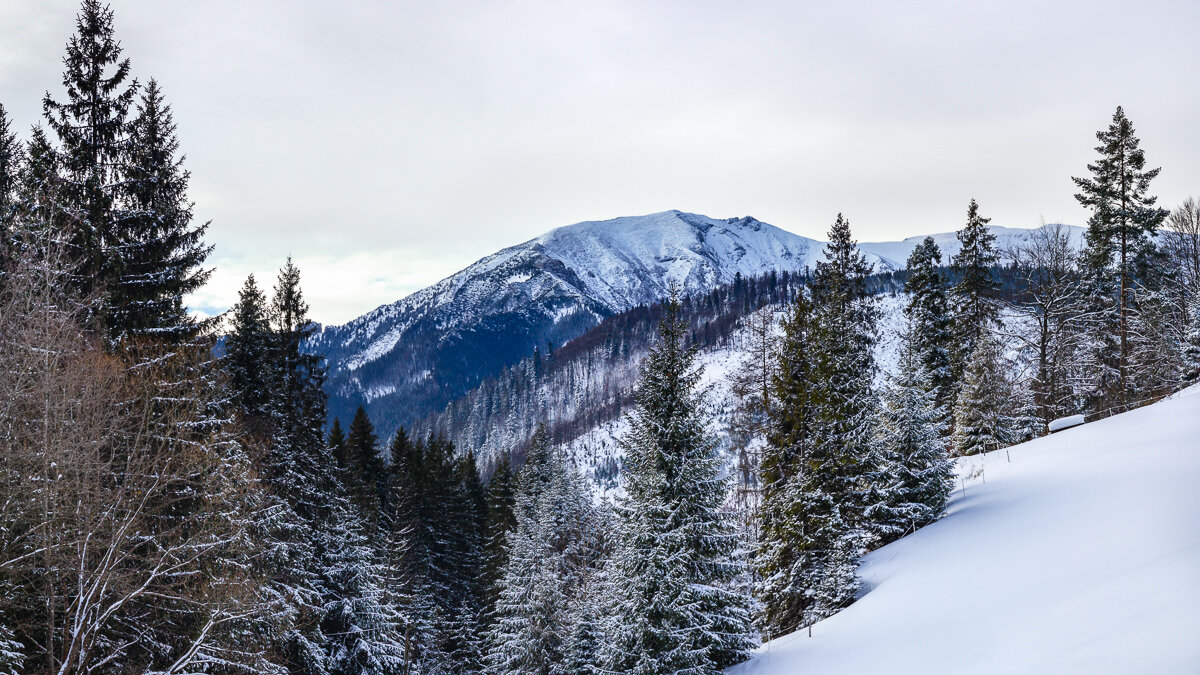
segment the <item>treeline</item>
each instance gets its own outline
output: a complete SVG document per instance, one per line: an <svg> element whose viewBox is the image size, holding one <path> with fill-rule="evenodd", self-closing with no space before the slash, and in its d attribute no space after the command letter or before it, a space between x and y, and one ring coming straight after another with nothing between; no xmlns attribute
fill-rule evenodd
<svg viewBox="0 0 1200 675"><path fill-rule="evenodd" d="M0 673L401 673L470 671L483 553L487 510L477 468L440 439L392 439L390 463L381 461L366 418L355 420L348 437L325 437L324 360L300 349L313 330L292 261L282 269L269 300L249 278L233 313L222 359L213 359L220 325L190 317L183 299L207 280L205 224L195 223L170 107L155 80L140 85L114 34L112 11L93 0L84 0L64 60L65 97L45 96L43 122L21 143L0 110L0 409Z"/></svg>
<svg viewBox="0 0 1200 675"><path fill-rule="evenodd" d="M864 553L931 522L941 514L951 488L949 456L989 452L1046 433L1049 420L1074 413L1097 419L1157 400L1200 377L1200 288L1197 284L1197 207L1191 199L1173 213L1158 207L1148 185L1160 170L1148 168L1131 124L1119 107L1108 128L1099 132L1098 160L1088 166L1091 177L1075 179L1078 201L1093 211L1082 252L1076 249L1063 226L1036 229L1028 243L1003 255L1012 262L999 268L1000 254L974 199L958 237L962 245L944 274L940 250L929 237L910 254L905 281L907 300L898 368L877 391L871 347L878 336L874 304L863 286L870 269L854 250L847 223L840 216L830 233L830 245L807 290L793 301L777 344L765 330L752 331L752 357L737 380L743 436L764 438L757 465L761 490L757 500L756 591L763 605L762 627L771 636L812 624L852 602L857 592L856 560Z"/></svg>

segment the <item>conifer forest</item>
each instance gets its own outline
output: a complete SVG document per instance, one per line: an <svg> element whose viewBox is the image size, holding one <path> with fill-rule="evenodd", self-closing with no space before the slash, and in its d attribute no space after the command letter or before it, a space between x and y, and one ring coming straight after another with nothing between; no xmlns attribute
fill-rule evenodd
<svg viewBox="0 0 1200 675"><path fill-rule="evenodd" d="M864 598L863 557L939 522L959 492L970 495L969 462L1045 436L1064 425L1096 422L1167 399L1200 381L1200 202L1162 203L1155 195L1160 166L1123 107L1102 109L1102 129L1057 129L1090 154L1061 185L1090 216L1081 226L1050 224L1022 232L989 226L988 204L963 193L954 236L906 239L899 258L855 236L853 202L832 214L811 251L741 268L719 256L703 282L648 273L580 300L592 277L555 259L506 268L553 249L553 238L494 263L496 284L575 283L538 305L499 296L484 276L439 291L458 315L402 304L376 311L373 327L400 315L389 361L348 347L375 328L322 327L310 315L303 271L291 257L278 260L276 278L247 277L225 312L207 317L188 306L214 270L208 223L200 219L170 94L187 82L157 82L120 39L126 16L101 0L81 0L73 28L64 25L61 82L47 82L40 121L24 130L0 109L0 675L235 674L323 675L717 673L747 661L767 641L808 631ZM796 237L753 219L721 221L669 211L626 228L640 238L663 222L700 236ZM643 253L620 239L622 261ZM739 265L759 254L740 243Z"/></svg>

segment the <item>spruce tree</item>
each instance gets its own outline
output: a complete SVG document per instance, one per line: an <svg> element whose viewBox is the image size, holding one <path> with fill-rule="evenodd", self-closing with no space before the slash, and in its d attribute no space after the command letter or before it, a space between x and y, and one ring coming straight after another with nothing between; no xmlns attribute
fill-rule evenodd
<svg viewBox="0 0 1200 675"><path fill-rule="evenodd" d="M800 625L808 601L795 573L804 556L804 532L801 526L803 500L798 493L804 460L812 453L815 395L812 355L809 346L812 333L812 304L803 290L794 300L783 322L783 335L772 385L775 404L767 444L764 449L760 473L763 491L755 565L760 581L756 590L762 606L762 621L771 635L781 634Z"/></svg>
<svg viewBox="0 0 1200 675"><path fill-rule="evenodd" d="M943 512L953 486L953 466L944 443L944 413L938 405L931 375L925 366L917 321L910 320L903 338L898 374L892 377L881 404L876 442L877 450L872 481L876 496L865 515L882 543L888 543L933 521Z"/></svg>
<svg viewBox="0 0 1200 675"><path fill-rule="evenodd" d="M489 672L538 674L565 673L562 669L572 628L572 609L585 588L585 582L599 557L593 507L579 476L567 466L560 449L550 446L544 427L540 426L533 439L526 465L522 468L514 509L517 524L507 545L508 559L501 571L498 597L487 639L487 664Z"/></svg>
<svg viewBox="0 0 1200 675"><path fill-rule="evenodd" d="M123 169L129 134L128 114L138 91L137 81L130 80L130 64L114 35L113 12L97 0L84 0L76 21L76 32L67 43L63 81L67 96L61 103L47 93L42 101L45 121L57 137L63 214L69 253L79 264L71 280L81 296L89 297L95 289L102 288L111 291L121 272L119 227L123 216L120 206L120 193L125 177Z"/></svg>
<svg viewBox="0 0 1200 675"><path fill-rule="evenodd" d="M384 480L384 468L378 447L379 443L372 424L364 408L359 405L352 420L346 446L346 457L347 469L349 473L347 487L350 491L352 500L357 504L361 514L369 523L377 523Z"/></svg>
<svg viewBox="0 0 1200 675"><path fill-rule="evenodd" d="M938 269L942 261L942 254L932 237L926 237L909 256L907 263L909 275L904 286L909 298L905 312L911 326L913 345L922 366L929 376L928 383L934 393L937 407L941 408L944 416L949 417L954 395L953 352L953 316L950 311L946 283Z"/></svg>
<svg viewBox="0 0 1200 675"><path fill-rule="evenodd" d="M487 516L484 529L484 552L482 584L484 591L484 598L481 614L486 624L490 623L492 612L498 597L498 583L501 572L507 560L507 550L506 541L510 532L515 529L516 521L515 510L515 481L509 458L505 454L493 472L487 486Z"/></svg>
<svg viewBox="0 0 1200 675"><path fill-rule="evenodd" d="M839 215L829 234L830 242L825 251L826 260L817 263L811 283L813 306L811 342L813 394L811 450L805 459L796 492L800 501L801 561L790 573L807 600L801 620L803 626L829 616L851 602L858 588L854 575L846 572L871 543L866 511L872 500L873 444L877 405L873 387L877 308L866 288L866 279L872 270L852 238L848 221Z"/></svg>
<svg viewBox="0 0 1200 675"><path fill-rule="evenodd" d="M208 224L193 225L192 205L187 196L189 173L183 168L173 115L156 80L151 79L141 95L135 116L130 125L124 158L124 177L120 192L123 208L112 243L118 270L109 290L111 308L107 318L110 333L117 338L149 338L174 345L194 339L199 327L184 305L184 296L203 286L211 271L201 268L212 248L202 240Z"/></svg>
<svg viewBox="0 0 1200 675"><path fill-rule="evenodd" d="M635 395L636 407L629 420L630 430L620 441L626 453L626 498L618 508L624 525L610 571L612 594L612 632L606 652L607 669L635 673L664 673L711 672L742 660L753 642L749 599L733 587L744 571L736 525L721 508L726 495L726 480L722 478L715 443L705 427L704 396L698 388L699 376L694 349L687 345L687 323L681 318L679 301L672 296L659 329L659 340L644 361Z"/></svg>
<svg viewBox="0 0 1200 675"><path fill-rule="evenodd" d="M239 293L239 299L230 312L230 327L224 343L224 356L225 366L230 378L231 399L234 409L243 419L250 430L261 435L270 435L269 412L272 388L276 381L274 369L273 346L274 339L267 314L266 297L258 288L253 275L249 275Z"/></svg>
<svg viewBox="0 0 1200 675"><path fill-rule="evenodd" d="M393 597L382 584L389 579L386 553L375 545L374 526L361 515L349 487L354 483L345 474L353 468L341 468L328 459L326 469L331 475L331 493L327 495L330 514L326 524L321 568L324 596L321 630L327 638L328 668L329 675L373 675L377 673L399 672L403 664L404 652L402 628L407 622L402 608L394 603Z"/></svg>
<svg viewBox="0 0 1200 675"><path fill-rule="evenodd" d="M977 202L973 198L968 205L967 222L963 229L958 231L957 237L961 244L960 251L951 259L951 267L957 279L952 291L951 303L953 308L955 338L954 367L955 380L960 382L966 362L975 351L977 343L985 332L996 328L999 324L999 315L995 300L998 284L993 277L992 269L1000 260L995 248L996 236L988 230L987 224L991 220L980 216Z"/></svg>
<svg viewBox="0 0 1200 675"><path fill-rule="evenodd" d="M349 455L347 451L347 441L339 419L335 417L328 434L327 443L331 453L340 468L346 468L349 464Z"/></svg>
<svg viewBox="0 0 1200 675"><path fill-rule="evenodd" d="M12 220L15 214L18 197L19 176L23 159L23 150L15 134L11 129L7 113L2 103L0 103L0 252L9 246L12 230Z"/></svg>
<svg viewBox="0 0 1200 675"><path fill-rule="evenodd" d="M1005 447L1010 432L1006 413L1010 408L1009 393L999 343L990 332L982 335L976 344L975 351L967 363L954 412L955 426L951 441L954 454L959 456L986 453Z"/></svg>
<svg viewBox="0 0 1200 675"><path fill-rule="evenodd" d="M1089 393L1093 408L1102 410L1126 404L1138 396L1130 371L1138 287L1147 280L1138 271L1154 251L1154 234L1168 215L1168 210L1156 206L1157 198L1149 193L1150 182L1159 174L1160 168L1146 169L1145 156L1133 127L1122 108L1118 107L1108 128L1097 133L1099 158L1088 166L1092 178L1072 178L1079 190L1075 197L1079 204L1093 211L1088 223L1083 264L1092 320L1088 330L1094 338L1090 368L1093 378Z"/></svg>

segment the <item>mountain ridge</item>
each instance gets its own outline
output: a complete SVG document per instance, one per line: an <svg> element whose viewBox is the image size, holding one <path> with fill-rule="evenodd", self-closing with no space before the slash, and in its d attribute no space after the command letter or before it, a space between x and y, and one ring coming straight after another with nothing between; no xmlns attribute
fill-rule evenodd
<svg viewBox="0 0 1200 675"><path fill-rule="evenodd" d="M443 406L491 374L539 349L562 344L615 313L662 300L673 285L685 294L705 292L725 283L774 271L800 272L820 260L826 243L798 235L749 216L721 219L675 210L582 223L560 227L487 256L428 287L373 310L342 325L323 327L307 347L327 357L331 417L348 417L362 404L386 434ZM861 244L860 248L878 272L903 268L907 241ZM957 242L950 233L939 236L951 250Z"/></svg>

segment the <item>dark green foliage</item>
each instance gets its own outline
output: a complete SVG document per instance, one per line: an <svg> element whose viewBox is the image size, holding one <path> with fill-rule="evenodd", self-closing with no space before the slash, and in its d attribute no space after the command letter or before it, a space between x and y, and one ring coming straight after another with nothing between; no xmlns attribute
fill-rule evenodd
<svg viewBox="0 0 1200 675"><path fill-rule="evenodd" d="M338 418L334 418L328 434L327 443L331 454L339 466L344 469L349 466L349 458L347 441L345 435Z"/></svg>
<svg viewBox="0 0 1200 675"><path fill-rule="evenodd" d="M796 297L783 323L783 335L773 382L773 416L767 445L763 451L760 475L763 493L760 515L760 536L755 561L760 580L756 591L762 605L761 623L766 627L769 636L781 634L800 625L808 602L803 589L797 585L794 572L804 559L803 534L796 526L802 516L803 500L798 493L804 460L812 452L815 398L812 355L809 348L812 332L812 303L804 292Z"/></svg>
<svg viewBox="0 0 1200 675"><path fill-rule="evenodd" d="M119 205L129 130L128 115L137 95L138 84L130 79L130 61L121 56L121 47L114 34L112 11L97 0L84 0L76 22L76 33L68 41L64 65L63 83L67 99L58 102L47 93L43 101L44 118L59 141L58 160L61 182L58 201L52 206L62 212L69 254L79 262L73 285L82 297L88 297L98 288L109 289L120 276L121 264L117 252L120 241L119 228L123 217Z"/></svg>
<svg viewBox="0 0 1200 675"><path fill-rule="evenodd" d="M973 198L968 205L967 222L962 230L958 231L957 236L961 244L961 250L951 259L951 267L958 280L952 290L952 303L955 335L954 356L954 380L960 380L967 361L974 352L981 334L998 326L999 316L995 299L998 287L993 270L999 259L995 246L995 236L986 228L991 219L980 216L977 203Z"/></svg>
<svg viewBox="0 0 1200 675"><path fill-rule="evenodd" d="M10 237L10 230L13 216L17 205L19 173L23 159L23 150L12 129L4 106L0 103L0 239L0 246L6 245Z"/></svg>
<svg viewBox="0 0 1200 675"><path fill-rule="evenodd" d="M760 595L764 604L763 620L774 635L810 624L837 611L851 601L858 586L854 574L856 560L871 542L867 513L877 495L870 481L876 472L873 438L876 419L876 400L872 389L877 310L865 284L871 269L851 238L849 223L840 214L829 234L830 242L812 277L811 300L798 299L786 324L776 384L777 421L763 463L764 499L762 536L759 547Z"/></svg>
<svg viewBox="0 0 1200 675"><path fill-rule="evenodd" d="M382 495L385 485L384 465L379 452L379 442L371 422L364 408L358 407L351 423L346 445L345 466L347 470L347 487L362 516L371 524L378 521Z"/></svg>
<svg viewBox="0 0 1200 675"><path fill-rule="evenodd" d="M274 338L267 314L266 297L256 284L254 276L249 275L239 293L239 299L230 312L230 326L224 344L224 363L230 378L232 404L237 412L248 421L254 432L268 433L268 412L274 380L272 347Z"/></svg>
<svg viewBox="0 0 1200 675"><path fill-rule="evenodd" d="M507 559L502 566L496 594L497 600L487 635L487 672L543 674L583 671L562 671L563 662L567 659L567 646L576 624L574 612L591 613L592 627L580 630L595 632L599 627L595 607L580 607L602 554L602 538L594 506L580 476L568 466L560 449L551 447L543 426L534 436L526 462L520 471L514 509L515 525L505 545ZM597 653L573 655L582 670L596 664ZM587 639L582 631L575 637Z"/></svg>
<svg viewBox="0 0 1200 675"><path fill-rule="evenodd" d="M953 469L944 440L945 410L938 405L935 388L923 358L922 342L917 334L918 323L910 319L903 338L898 374L890 379L881 401L871 482L873 497L866 513L871 529L878 537L881 544L889 543L937 519L944 510L953 486Z"/></svg>
<svg viewBox="0 0 1200 675"><path fill-rule="evenodd" d="M1140 290L1155 291L1154 275L1146 273L1162 266L1157 259L1153 236L1169 213L1156 205L1157 198L1149 193L1150 183L1161 169L1146 169L1145 156L1133 127L1122 108L1118 107L1108 128L1097 133L1099 158L1088 166L1092 178L1072 178L1080 191L1074 196L1083 207L1091 209L1082 264L1090 320L1088 330L1093 338L1089 346L1091 382L1087 393L1093 411L1106 413L1135 401L1141 396L1133 370Z"/></svg>
<svg viewBox="0 0 1200 675"><path fill-rule="evenodd" d="M187 196L189 173L183 169L173 116L157 82L151 79L143 92L127 138L124 175L120 192L123 208L110 249L117 267L116 277L109 280L109 309L106 318L110 334L118 338L148 338L174 344L194 339L199 327L183 303L183 297L204 285L211 271L201 268L212 248L204 244L203 237L208 224L192 225L192 206Z"/></svg>
<svg viewBox="0 0 1200 675"><path fill-rule="evenodd" d="M388 485L384 499L393 531L405 534L406 545L397 562L404 595L412 599L412 663L456 663L461 672L470 672L478 656L477 625L482 591L480 580L486 500L472 456L457 457L453 446L440 436L414 441L402 430L394 436L389 446Z"/></svg>
<svg viewBox="0 0 1200 675"><path fill-rule="evenodd" d="M923 368L929 375L929 385L935 394L936 406L942 410L943 416L948 416L955 396L953 365L954 334L953 317L950 310L946 283L938 269L942 261L942 255L932 237L926 237L914 250L907 260L908 276L904 287L910 298L905 312L910 323L914 349Z"/></svg>

